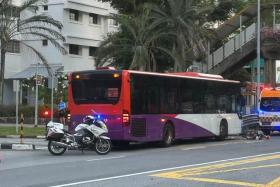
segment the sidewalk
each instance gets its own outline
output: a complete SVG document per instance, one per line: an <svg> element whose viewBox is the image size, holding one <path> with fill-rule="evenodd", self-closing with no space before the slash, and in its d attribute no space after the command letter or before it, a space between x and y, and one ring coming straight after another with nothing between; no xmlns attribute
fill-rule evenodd
<svg viewBox="0 0 280 187"><path fill-rule="evenodd" d="M9 135L5 136L0 136L0 150L3 149L22 150L33 150L46 148L48 143L45 139L45 136L27 136L23 138L23 144L20 144L20 136L18 135ZM16 129L16 124L14 124L0 123L0 127L15 127ZM23 124L24 128L30 128L34 127L34 124ZM45 127L42 125L38 125L38 127ZM20 124L19 127L20 129Z"/></svg>
<svg viewBox="0 0 280 187"><path fill-rule="evenodd" d="M37 139L27 138L23 138L23 144L20 144L20 138L0 138L0 150L3 149L21 150L31 150L46 149L48 143L49 142L44 139Z"/></svg>

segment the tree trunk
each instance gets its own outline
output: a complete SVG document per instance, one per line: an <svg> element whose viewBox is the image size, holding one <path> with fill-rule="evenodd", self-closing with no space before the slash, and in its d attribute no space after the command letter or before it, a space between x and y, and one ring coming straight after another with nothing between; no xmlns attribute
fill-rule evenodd
<svg viewBox="0 0 280 187"><path fill-rule="evenodd" d="M5 64L5 57L6 53L5 49L2 48L1 51L1 63L0 78L0 104L3 104L4 94L4 80Z"/></svg>

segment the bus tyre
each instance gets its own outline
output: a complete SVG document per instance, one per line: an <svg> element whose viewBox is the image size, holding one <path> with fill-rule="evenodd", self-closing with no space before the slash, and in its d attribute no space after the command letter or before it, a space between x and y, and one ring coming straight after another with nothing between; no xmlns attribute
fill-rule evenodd
<svg viewBox="0 0 280 187"><path fill-rule="evenodd" d="M171 146L174 140L174 129L172 125L168 124L166 124L163 130L163 139L161 143L162 148L163 147L167 147Z"/></svg>
<svg viewBox="0 0 280 187"><path fill-rule="evenodd" d="M217 140L221 141L225 140L228 135L228 129L227 122L226 121L222 121L220 125L219 133L219 137L218 135Z"/></svg>

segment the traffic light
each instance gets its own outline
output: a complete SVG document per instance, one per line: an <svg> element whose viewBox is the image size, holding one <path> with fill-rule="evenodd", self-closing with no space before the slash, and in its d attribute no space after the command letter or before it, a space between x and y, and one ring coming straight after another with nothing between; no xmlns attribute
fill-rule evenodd
<svg viewBox="0 0 280 187"><path fill-rule="evenodd" d="M43 118L50 118L51 117L51 113L50 109L44 109L42 115Z"/></svg>

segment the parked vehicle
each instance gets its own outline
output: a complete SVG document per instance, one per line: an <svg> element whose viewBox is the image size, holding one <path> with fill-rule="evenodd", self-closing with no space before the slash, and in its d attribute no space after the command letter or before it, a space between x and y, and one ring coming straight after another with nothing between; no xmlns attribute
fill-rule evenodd
<svg viewBox="0 0 280 187"><path fill-rule="evenodd" d="M74 129L80 122L85 114L90 114L93 107L99 118L105 121L109 131L108 135L115 145L126 145L130 142L161 142L162 146L169 147L176 139L186 139L206 137L215 137L223 141L229 135L236 135L241 133L241 121L238 116L239 106L238 98L241 94L239 81L228 80L219 75L215 75L192 72L170 73L155 73L127 70L118 70L106 69L102 69L86 71L80 71L69 73L68 102L69 114L67 117L70 129Z"/></svg>
<svg viewBox="0 0 280 187"><path fill-rule="evenodd" d="M263 89L260 95L259 114L259 116L261 124L261 128L265 135L269 135L273 131L279 131L280 133L280 88L266 88L264 89Z"/></svg>
<svg viewBox="0 0 280 187"><path fill-rule="evenodd" d="M103 121L97 119L93 116L89 115L83 118L83 123L79 124L75 129L75 133L73 134L70 133L63 128L63 124L59 123L49 122L47 125L47 140L49 140L48 147L49 152L54 155L61 155L68 149L74 149L84 151L82 150L88 149L95 150L98 154L103 155L108 154L111 149L111 143L110 138L104 135L109 132L106 125Z"/></svg>

